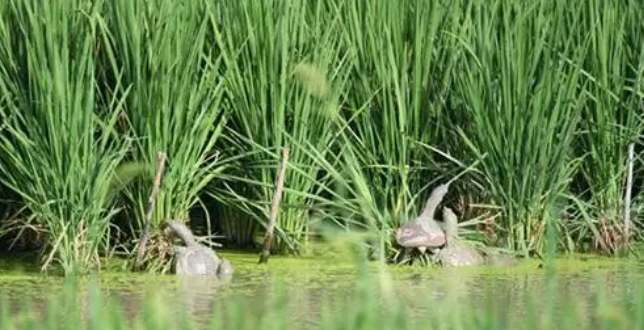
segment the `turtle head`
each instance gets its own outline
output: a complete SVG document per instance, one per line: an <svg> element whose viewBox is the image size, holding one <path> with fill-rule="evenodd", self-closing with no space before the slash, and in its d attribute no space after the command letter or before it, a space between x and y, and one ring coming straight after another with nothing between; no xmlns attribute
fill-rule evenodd
<svg viewBox="0 0 644 330"><path fill-rule="evenodd" d="M444 206L443 211L443 218L445 225L445 234L447 239L458 239L458 219L455 213L449 208Z"/></svg>
<svg viewBox="0 0 644 330"><path fill-rule="evenodd" d="M217 274L221 276L223 276L232 275L234 271L232 264L226 259L222 259L217 269Z"/></svg>
<svg viewBox="0 0 644 330"><path fill-rule="evenodd" d="M430 198L440 200L442 200L444 196L448 193L451 182L447 182L436 187L432 192Z"/></svg>
<svg viewBox="0 0 644 330"><path fill-rule="evenodd" d="M449 191L450 182L447 182L436 187L431 193L429 198L426 203L426 205L421 214L422 218L423 217L433 218L435 212L438 206L442 201L444 197Z"/></svg>
<svg viewBox="0 0 644 330"><path fill-rule="evenodd" d="M171 255L173 255L178 257L183 255L187 252L187 248L183 246L172 246L172 247L170 250Z"/></svg>

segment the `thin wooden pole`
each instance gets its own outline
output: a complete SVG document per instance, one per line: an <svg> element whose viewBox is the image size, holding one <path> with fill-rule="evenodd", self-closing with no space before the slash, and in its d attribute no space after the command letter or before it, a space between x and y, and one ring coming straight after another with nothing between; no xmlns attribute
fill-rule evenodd
<svg viewBox="0 0 644 330"><path fill-rule="evenodd" d="M634 153L634 143L630 143L628 147L627 166L627 173L626 190L624 200L624 208L623 212L624 224L624 238L626 244L630 238L630 225L631 203L631 199L633 180Z"/></svg>
<svg viewBox="0 0 644 330"><path fill-rule="evenodd" d="M136 264L137 269L141 268L145 251L145 248L150 237L150 225L152 217L155 207L156 198L159 191L167 157L165 153L161 152L158 154L157 165L157 170L154 181L151 193L148 200L148 206L145 219L145 226L143 234L139 243Z"/></svg>
<svg viewBox="0 0 644 330"><path fill-rule="evenodd" d="M282 161L280 166L276 189L275 193L272 200L271 211L268 225L266 231L262 251L260 255L259 263L267 263L269 256L274 234L279 207L281 201L286 169L290 150L288 146L285 146L282 151Z"/></svg>

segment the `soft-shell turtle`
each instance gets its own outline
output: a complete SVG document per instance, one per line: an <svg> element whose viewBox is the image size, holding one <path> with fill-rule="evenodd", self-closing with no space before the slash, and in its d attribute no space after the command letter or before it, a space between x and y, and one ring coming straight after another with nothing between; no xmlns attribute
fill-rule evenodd
<svg viewBox="0 0 644 330"><path fill-rule="evenodd" d="M225 259L221 260L213 250L197 243L191 231L183 224L170 219L167 223L177 236L183 240L186 246L173 246L172 250L175 256L175 273L178 275L223 275L232 274L233 270L232 265Z"/></svg>
<svg viewBox="0 0 644 330"><path fill-rule="evenodd" d="M485 263L485 260L482 255L477 249L459 241L458 234L458 222L457 217L450 208L444 207L443 210L443 219L445 223L446 244L444 248L438 251L436 255L436 260L444 266L457 266L480 265Z"/></svg>
<svg viewBox="0 0 644 330"><path fill-rule="evenodd" d="M418 249L421 253L425 252L427 248L436 248L442 246L446 243L445 233L437 221L434 220L434 214L438 206L441 202L443 198L447 193L449 188L449 183L436 187L432 192L421 214L413 220L406 223L401 227L396 229L395 236L397 243L404 248Z"/></svg>

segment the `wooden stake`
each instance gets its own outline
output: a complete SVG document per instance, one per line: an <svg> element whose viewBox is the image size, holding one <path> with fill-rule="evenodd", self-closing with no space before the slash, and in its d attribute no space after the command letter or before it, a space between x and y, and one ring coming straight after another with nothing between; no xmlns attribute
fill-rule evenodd
<svg viewBox="0 0 644 330"><path fill-rule="evenodd" d="M278 179L275 193L272 201L270 217L263 244L263 249L260 255L259 263L267 263L269 256L274 234L279 207L281 200L285 177L286 168L289 154L289 147L287 146L282 149L282 161L280 166Z"/></svg>
<svg viewBox="0 0 644 330"><path fill-rule="evenodd" d="M145 251L145 248L150 237L150 225L152 217L155 207L156 198L161 184L162 177L164 172L165 164L167 157L165 153L159 152L157 160L157 170L154 181L151 193L148 200L148 208L146 213L145 222L145 228L139 243L136 265L136 269L141 269L142 264Z"/></svg>
<svg viewBox="0 0 644 330"><path fill-rule="evenodd" d="M628 147L627 166L627 173L626 190L624 200L624 208L623 212L624 224L624 244L630 240L630 224L631 202L631 197L633 181L634 151L634 143L630 143Z"/></svg>

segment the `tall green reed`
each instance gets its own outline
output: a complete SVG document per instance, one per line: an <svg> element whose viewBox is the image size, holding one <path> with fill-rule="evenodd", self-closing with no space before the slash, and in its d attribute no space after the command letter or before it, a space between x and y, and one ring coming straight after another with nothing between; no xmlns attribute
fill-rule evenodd
<svg viewBox="0 0 644 330"><path fill-rule="evenodd" d="M67 275L99 268L99 251L105 246L110 220L115 213L111 189L114 171L125 155L126 145L115 134L114 128L119 110L117 98L111 100L112 107L98 115L96 109L95 44L100 2L88 3L84 1L58 0L44 2L24 0L4 1L0 23L0 92L3 96L0 100L0 112L3 119L4 132L0 135L0 180L19 195L28 209L23 226L32 226L45 233L47 250L43 260L43 268L53 262L59 264Z"/></svg>
<svg viewBox="0 0 644 330"><path fill-rule="evenodd" d="M640 143L644 126L641 111L642 15L635 1L590 1L573 8L552 0L524 1L413 1L409 2L350 0L241 2L223 5L206 0L173 2L166 0L98 2L58 1L46 6L59 8L49 14L29 0L0 2L0 78L0 133L2 182L20 194L30 207L27 222L56 233L67 232L80 240L87 219L70 224L57 218L81 219L106 214L98 231L104 241L112 215L109 182L127 147L127 160L144 164L145 177L128 186L126 196L133 204L125 218L134 235L139 234L158 152L167 152L169 161L153 224L167 218L187 219L205 190L216 198L221 230L235 242L249 243L267 221L281 147L291 147L285 197L278 220L278 250L299 251L305 244L313 223L328 221L350 230L368 230L377 235L381 247L391 247L390 228L414 216L430 187L477 161L482 166L453 185L459 193L503 209L498 225L509 247L542 250L546 219L555 217L560 225L560 243L572 251L590 238L603 239L601 222L620 220L626 143ZM83 245L54 233L49 247ZM85 8L66 18L61 11L65 8ZM575 203L566 218L561 215L568 203ZM73 180L79 172L93 179Z"/></svg>
<svg viewBox="0 0 644 330"><path fill-rule="evenodd" d="M152 223L154 229L165 219L173 218L185 221L189 219L189 212L192 207L200 205L199 195L206 186L217 177L222 168L219 159L220 151L214 147L221 135L226 119L226 115L221 103L223 88L218 74L221 57L211 38L217 13L209 1L181 1L157 0L141 2L118 0L107 5L103 28L105 69L112 84L108 86L112 95L124 95L124 108L121 114L126 126L126 134L133 139L131 159L148 165L145 177L129 188L127 195L134 204L132 214L137 228L141 228L146 209L148 196L156 168L157 153L166 152L168 160Z"/></svg>
<svg viewBox="0 0 644 330"><path fill-rule="evenodd" d="M463 140L480 161L488 199L504 208L500 226L505 230L506 246L527 252L531 250L543 251L546 223L555 210L562 208L561 195L567 191L567 186L575 167L571 147L583 104L583 97L579 92L581 70L579 64L585 53L585 43L575 43L566 33L566 26L572 18L567 14L576 14L566 5L545 1L527 3L522 1L470 2L460 31L455 34L462 40L467 55L462 64L462 70L457 78L458 90L471 118L471 128L462 131Z"/></svg>
<svg viewBox="0 0 644 330"><path fill-rule="evenodd" d="M303 1L284 2L280 1L241 1L220 7L224 23L217 35L217 42L222 52L223 60L222 74L226 88L226 102L230 115L224 144L235 165L234 170L227 173L224 184L213 187L212 194L222 203L263 226L267 225L274 185L282 148L288 145L291 149L285 182L285 192L277 221L275 250L281 251L300 252L306 245L310 208L319 191L317 181L322 179L321 168L303 149L313 148L323 154L330 153L334 136L333 118L337 112L337 91L342 90L347 69L342 49L338 44L338 18L333 9L334 1L320 1L313 5ZM244 220L239 217L229 217L226 212L221 220L227 228L233 227L230 223ZM255 234L250 230L244 230L249 236ZM249 240L240 236L238 240Z"/></svg>
<svg viewBox="0 0 644 330"><path fill-rule="evenodd" d="M583 158L575 201L579 220L568 224L570 245L579 245L591 237L598 249L617 252L625 246L623 227L623 198L625 187L627 149L630 142L641 144L644 125L641 114L644 65L644 45L641 22L644 17L638 3L633 1L586 1L578 10L581 16L579 21L584 33L573 37L580 43L589 38L589 50L582 62L583 68L584 93L588 96L588 101L583 109L575 150Z"/></svg>
<svg viewBox="0 0 644 330"><path fill-rule="evenodd" d="M450 93L456 60L456 41L443 35L457 20L460 4L445 6L440 2L421 1L400 3L392 1L373 2L367 1L339 1L338 7L343 23L340 36L350 56L351 74L341 119L344 171L338 173L336 179L354 187L346 188L354 202L361 204L352 216L365 227L381 233L388 246L390 229L415 216L414 207L423 205L423 189L434 184L455 167L451 159L437 150L450 146L449 133L453 124L447 114L446 101Z"/></svg>

